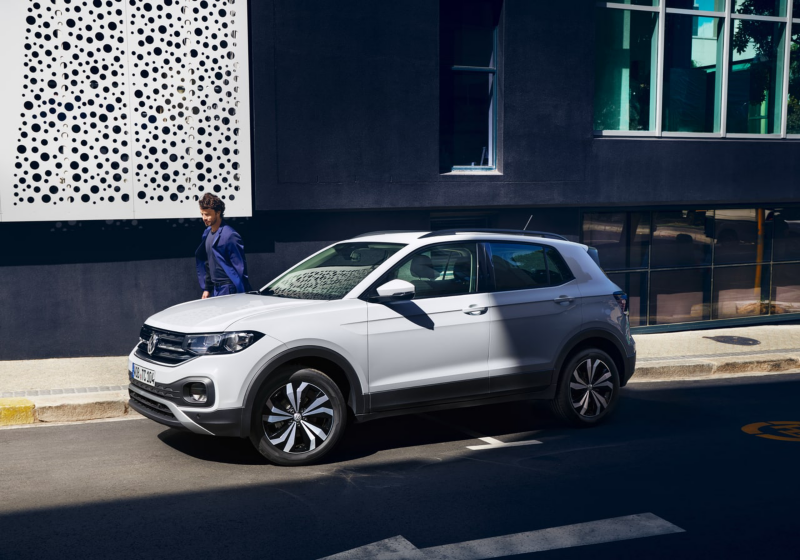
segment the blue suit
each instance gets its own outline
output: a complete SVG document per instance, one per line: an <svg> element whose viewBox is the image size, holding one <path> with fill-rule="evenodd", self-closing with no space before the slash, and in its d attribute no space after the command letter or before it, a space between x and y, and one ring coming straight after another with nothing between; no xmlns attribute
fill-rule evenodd
<svg viewBox="0 0 800 560"><path fill-rule="evenodd" d="M211 226L207 227L202 236L202 240L195 253L198 279L202 290L212 292L214 296L233 293L229 288L234 287L237 293L244 293L251 290L247 271L247 267L242 240L239 234L230 226L223 222L220 226L219 231L212 247L217 261L233 284L229 287L225 285L217 289L210 281L210 275L207 274L206 265L208 261L208 256L206 252L206 240L211 230Z"/></svg>

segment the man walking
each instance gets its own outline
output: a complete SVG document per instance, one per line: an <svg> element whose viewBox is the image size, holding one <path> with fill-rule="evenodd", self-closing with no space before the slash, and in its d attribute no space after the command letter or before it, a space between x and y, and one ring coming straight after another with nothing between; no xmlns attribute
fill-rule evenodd
<svg viewBox="0 0 800 560"><path fill-rule="evenodd" d="M198 279L203 292L202 298L248 292L250 288L242 239L232 227L223 221L225 205L220 198L210 193L206 193L199 202L203 222L207 227L202 236L202 241L195 254Z"/></svg>

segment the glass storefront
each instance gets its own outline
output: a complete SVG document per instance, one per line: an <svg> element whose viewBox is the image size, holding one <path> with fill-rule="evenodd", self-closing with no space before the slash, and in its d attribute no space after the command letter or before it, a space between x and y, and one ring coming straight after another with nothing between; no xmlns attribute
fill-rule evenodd
<svg viewBox="0 0 800 560"><path fill-rule="evenodd" d="M602 266L609 278L628 294L631 325L635 327L690 323L701 321L751 318L800 312L800 208L705 209L616 212L585 212L582 219L582 242L598 249Z"/></svg>

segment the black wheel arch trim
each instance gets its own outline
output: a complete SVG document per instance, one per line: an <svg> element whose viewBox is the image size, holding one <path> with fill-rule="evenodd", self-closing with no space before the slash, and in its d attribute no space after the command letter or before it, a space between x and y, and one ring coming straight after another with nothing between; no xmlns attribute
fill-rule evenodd
<svg viewBox="0 0 800 560"><path fill-rule="evenodd" d="M623 367L623 371L619 371L620 384L624 385L632 374L632 371L628 371L631 358L626 352L624 344L614 332L600 328L593 328L579 332L574 336L562 347L555 364L554 371L553 384L557 384L559 379L560 374L567 357L576 347L586 340L594 338L602 338L614 344L621 358Z"/></svg>
<svg viewBox="0 0 800 560"><path fill-rule="evenodd" d="M272 373L284 365L305 358L316 358L328 360L336 364L344 373L350 387L349 395L345 395L347 405L352 409L354 414L361 414L365 412L364 396L361 383L355 370L347 359L340 354L327 348L315 346L300 346L281 352L266 364L250 383L246 392L242 412L242 432L243 437L249 434L253 407L259 389Z"/></svg>

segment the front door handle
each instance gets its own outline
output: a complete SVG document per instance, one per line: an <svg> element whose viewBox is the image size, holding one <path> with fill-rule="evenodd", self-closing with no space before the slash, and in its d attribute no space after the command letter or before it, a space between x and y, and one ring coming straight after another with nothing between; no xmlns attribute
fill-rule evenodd
<svg viewBox="0 0 800 560"><path fill-rule="evenodd" d="M466 308L462 309L462 312L469 315L480 315L484 313L488 310L488 307L482 306L478 306L474 304Z"/></svg>
<svg viewBox="0 0 800 560"><path fill-rule="evenodd" d="M553 301L557 303L568 303L573 302L575 298L564 295L563 295L554 299Z"/></svg>

